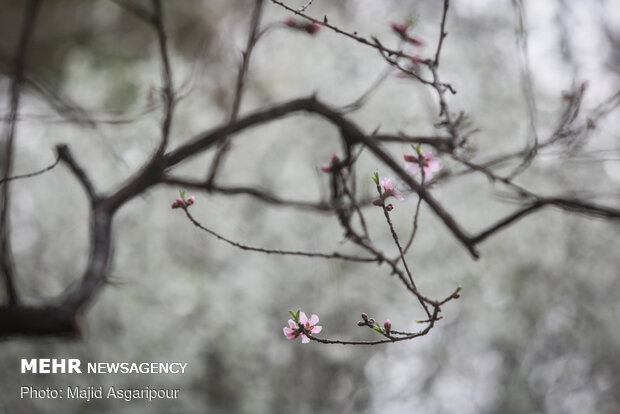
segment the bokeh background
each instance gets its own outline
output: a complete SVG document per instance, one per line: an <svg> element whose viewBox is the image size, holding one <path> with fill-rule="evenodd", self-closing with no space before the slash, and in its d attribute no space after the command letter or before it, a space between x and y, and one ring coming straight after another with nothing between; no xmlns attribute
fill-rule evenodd
<svg viewBox="0 0 620 414"><path fill-rule="evenodd" d="M291 413L620 413L620 228L616 222L593 220L549 209L532 215L481 244L482 259L475 262L428 209L422 207L419 232L409 257L419 288L432 297L443 297L462 285L462 298L443 307L443 319L428 337L381 347L348 347L290 342L281 334L291 308L319 314L324 338L374 339L372 331L355 326L361 311L392 322L395 329L418 330L415 320L424 317L418 305L382 267L332 261L264 255L235 249L194 228L180 212L169 209L179 188L159 186L126 204L115 218L115 254L109 282L87 315L88 334L83 340L11 339L0 343L0 412L5 413ZM51 0L43 2L28 59L28 79L18 123L14 173L30 172L53 162L55 144L67 143L100 190L113 190L139 169L157 146L161 113L159 56L154 31L110 1ZM452 1L439 74L459 92L449 100L453 111L464 111L476 129L471 141L480 158L524 148L528 133L528 118L520 82L516 8L512 1ZM620 12L616 1L523 1L540 136L547 137L555 128L565 104L561 94L589 80L580 120L619 88ZM232 100L236 71L245 42L253 4L250 0L184 1L164 2L175 84L181 99L173 125L171 148L224 121ZM20 292L29 303L55 296L80 276L87 257L88 208L81 186L63 165L39 177L13 182L12 237ZM314 93L336 107L354 101L387 67L376 51L324 29L314 37L278 26L265 35L254 50L242 112ZM308 200L328 199L328 178L319 168L339 148L337 130L316 117L294 116L241 133L219 177L221 183L259 186L289 198ZM198 193L191 212L205 225L239 242L276 248L353 252L333 216L266 205L251 198ZM518 182L543 194L586 193L596 202L619 207L620 166L617 113L610 113L591 134L565 146L546 149ZM414 33L428 43L419 53L430 58L437 41L442 5L440 1L315 0L308 13L349 30L397 45L388 23L414 17ZM439 109L433 90L391 74L363 107L349 116L366 130L434 134ZM499 188L475 173L440 183L433 193L469 231L480 230L516 207ZM19 358L80 358L84 361L182 361L190 363L186 375L20 375ZM148 402L21 400L18 386L59 387L77 385L181 388L179 400ZM8 113L8 61L14 52L24 1L2 1L0 19L2 114ZM396 254L380 210L365 209L374 240L390 255ZM371 172L390 173L366 153L357 166L360 193L371 195ZM417 197L409 193L392 214L400 234L408 235ZM179 175L205 177L212 154L203 154L176 168ZM262 25L277 24L289 14L266 0ZM395 144L390 150L397 157L409 148ZM458 167L445 159L446 169ZM297 8L305 1L288 1Z"/></svg>

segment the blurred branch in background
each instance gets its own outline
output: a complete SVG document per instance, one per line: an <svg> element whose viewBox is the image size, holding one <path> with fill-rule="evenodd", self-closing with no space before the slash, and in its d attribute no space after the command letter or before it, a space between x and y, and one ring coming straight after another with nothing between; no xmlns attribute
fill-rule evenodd
<svg viewBox="0 0 620 414"><path fill-rule="evenodd" d="M263 0L255 1L249 25L247 41L232 92L232 103L226 123L200 134L171 150L167 149L175 116L174 64L170 56L164 10L159 0L153 0L150 10L129 2L113 2L154 29L160 58L163 108L158 149L131 179L106 194L98 191L88 171L65 145L57 147L58 159L64 161L88 194L91 212L90 257L81 280L71 285L57 298L36 306L19 307L10 258L9 228L7 218L10 179L25 178L51 170L55 164L41 172L10 177L10 165L21 85L24 81L26 45L33 29L37 2L28 3L19 48L15 58L10 109L5 142L7 161L3 163L2 262L8 305L0 308L0 336L31 335L80 334L81 324L76 322L96 298L107 279L111 258L113 218L118 209L148 189L159 184L175 185L223 195L247 194L265 203L332 214L336 216L347 240L369 256L310 252L247 245L223 236L202 224L189 213L183 195L176 205L183 208L193 225L238 248L263 253L371 262L387 265L389 273L397 276L405 287L419 302L426 315L426 328L418 333L401 333L366 323L386 338L378 341L348 341L319 339L300 324L298 329L313 340L324 343L353 344L372 344L394 342L426 335L440 318L441 306L458 296L459 289L442 300L430 299L420 292L408 264L407 254L417 232L420 204L424 202L473 258L479 258L477 245L526 216L548 206L606 220L620 220L620 210L610 206L598 205L573 194L568 197L542 195L526 188L527 180L517 184L515 180L533 161L542 149L566 142L593 129L594 123L617 107L617 93L601 105L582 126L578 119L582 98L588 86L584 83L565 96L566 106L553 133L545 140L539 141L523 1L513 1L518 18L517 42L523 87L526 102L529 143L527 149L497 155L485 161L477 161L472 156L471 142L474 131L468 129L465 114L452 111L446 93L456 94L455 88L441 80L439 62L447 34L449 0L444 1L438 28L439 35L433 59L421 59L416 51L425 42L413 35L410 22L391 22L392 33L400 39L399 49L388 48L375 36L368 38L329 22L328 17L317 19L305 13L311 1L296 9L276 0L272 3L305 20L300 22L290 18L283 23L285 28L315 35L320 28L326 28L351 41L353 46L375 48L388 65L398 71L400 75L435 91L440 119L433 125L444 134L418 136L405 131L394 133L368 133L345 114L363 106L369 96L377 90L390 72L386 71L352 104L340 109L313 96L264 107L246 115L239 115L247 84L252 52L265 30L260 30ZM226 154L230 152L232 138L238 133L298 113L313 114L334 125L339 132L343 155L336 154L322 170L330 175L330 201L293 201L253 186L231 186L215 184L215 179ZM481 222L479 231L472 234L433 196L432 191L446 181L474 172L481 173L491 181L502 184L512 195L519 208L490 224ZM411 235L403 247L390 217L394 205L385 201L387 197L403 198L388 177L374 175L379 198L369 202L369 196L357 200L355 176L369 176L368 172L358 171L356 162L362 150L366 150L418 195L419 199L412 221ZM373 204L382 208L398 253L397 259L391 259L373 243L362 211ZM205 180L174 177L171 168L213 148L214 154ZM430 152L422 152L420 145L430 145L443 157L449 157L464 168L455 172L444 170L433 179L431 175L442 167ZM417 144L413 154L404 154L408 171L398 163L386 146L404 143ZM521 162L509 175L501 175L495 168L514 160Z"/></svg>

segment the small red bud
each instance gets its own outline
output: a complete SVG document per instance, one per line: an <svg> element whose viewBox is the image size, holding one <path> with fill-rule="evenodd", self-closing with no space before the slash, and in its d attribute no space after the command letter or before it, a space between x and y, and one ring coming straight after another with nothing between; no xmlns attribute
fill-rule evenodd
<svg viewBox="0 0 620 414"><path fill-rule="evenodd" d="M367 321L368 319L368 315L366 313L362 313L361 316L364 321Z"/></svg>
<svg viewBox="0 0 620 414"><path fill-rule="evenodd" d="M367 323L363 321L359 321L358 320L357 325L361 327L361 326L365 326L366 324Z"/></svg>
<svg viewBox="0 0 620 414"><path fill-rule="evenodd" d="M368 322L371 326L375 324L375 322L376 322L374 318L370 318L368 321Z"/></svg>

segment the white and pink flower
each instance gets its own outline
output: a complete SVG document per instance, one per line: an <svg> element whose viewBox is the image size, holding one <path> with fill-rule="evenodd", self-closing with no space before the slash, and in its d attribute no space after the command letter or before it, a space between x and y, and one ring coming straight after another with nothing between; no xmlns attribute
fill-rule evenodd
<svg viewBox="0 0 620 414"><path fill-rule="evenodd" d="M319 317L314 313L309 319L304 312L300 312L299 317L299 325L292 319L288 319L288 327L283 328L284 335L290 340L296 340L300 335L302 339L302 343L309 343L310 341L309 337L305 334L304 330L311 334L317 334L321 332L322 326L316 325L319 321ZM300 328L300 324L303 328L305 329Z"/></svg>
<svg viewBox="0 0 620 414"><path fill-rule="evenodd" d="M405 169L409 174L413 175L417 173L421 170L423 171L424 180L428 180L432 179L433 173L437 172L442 169L443 165L440 159L436 157L435 158L431 152L424 152L420 154L404 154L405 165Z"/></svg>
<svg viewBox="0 0 620 414"><path fill-rule="evenodd" d="M380 180L380 184L383 190L381 197L384 200L389 197L393 197L399 200L404 200L402 193L397 189L390 178L384 178Z"/></svg>

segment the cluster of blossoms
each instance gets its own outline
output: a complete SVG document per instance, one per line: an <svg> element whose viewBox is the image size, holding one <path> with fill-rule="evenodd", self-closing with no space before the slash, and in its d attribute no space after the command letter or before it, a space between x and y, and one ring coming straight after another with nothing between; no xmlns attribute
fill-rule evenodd
<svg viewBox="0 0 620 414"><path fill-rule="evenodd" d="M195 196L191 196L186 199L184 197L184 192L180 192L182 193L181 197L178 198L172 203L171 208L174 209L181 208L185 208L195 203Z"/></svg>
<svg viewBox="0 0 620 414"><path fill-rule="evenodd" d="M363 320L358 322L357 325L361 327L363 326L367 326L380 333L384 335L389 337L391 332L392 325L390 320L386 319L382 327L376 324L376 320L374 318L370 318L366 313L362 313L361 316Z"/></svg>
<svg viewBox="0 0 620 414"><path fill-rule="evenodd" d="M309 343L310 340L306 333L317 334L321 332L322 326L317 325L319 318L316 314L312 314L310 318L307 318L306 313L298 311L296 312L290 312L294 319L288 319L288 327L283 328L284 335L290 340L294 340L301 336L302 340L302 343Z"/></svg>
<svg viewBox="0 0 620 414"><path fill-rule="evenodd" d="M313 35L317 33L320 29L320 25L316 23L312 22L300 21L297 20L292 17L289 17L282 21L282 24L290 28L308 33L309 35Z"/></svg>
<svg viewBox="0 0 620 414"><path fill-rule="evenodd" d="M390 25L393 31L404 41L417 47L422 47L425 45L424 41L416 37L410 36L408 32L411 26L410 22L391 22ZM420 64L424 61L418 54L414 54L409 57L409 59L411 62L410 70L414 70L418 68ZM399 73L399 76L407 76L407 73Z"/></svg>
<svg viewBox="0 0 620 414"><path fill-rule="evenodd" d="M432 152L421 152L420 147L414 147L417 153L404 155L406 173L413 175L421 171L422 181L430 180L434 172L439 171L443 166L441 160L433 156ZM385 206L389 212L395 207L391 204L385 204L385 200L390 197L394 197L398 200L404 200L403 195L395 186L390 178L385 178L379 179L378 173L375 173L372 178L380 190L380 198L375 199L371 202L377 206Z"/></svg>

